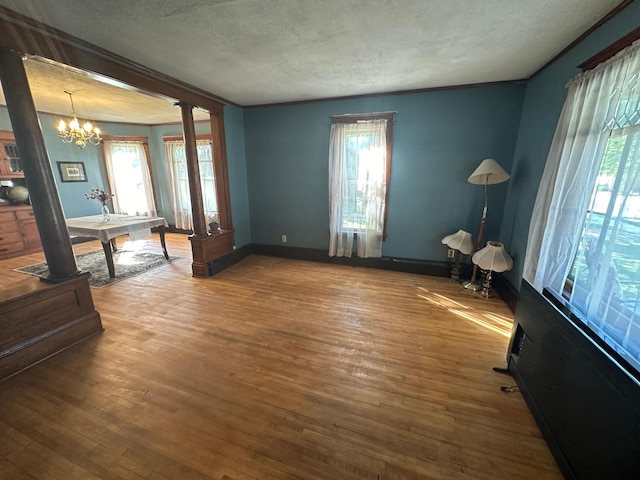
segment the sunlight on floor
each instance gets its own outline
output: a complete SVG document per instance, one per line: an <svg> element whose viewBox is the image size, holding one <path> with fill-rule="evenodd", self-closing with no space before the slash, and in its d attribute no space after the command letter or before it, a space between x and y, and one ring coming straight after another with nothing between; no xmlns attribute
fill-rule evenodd
<svg viewBox="0 0 640 480"><path fill-rule="evenodd" d="M512 321L508 318L491 312L483 311L479 311L445 296L431 291L422 287L418 287L419 292L417 296L431 303L446 309L457 316L469 321L486 329L499 334L508 338L511 336Z"/></svg>

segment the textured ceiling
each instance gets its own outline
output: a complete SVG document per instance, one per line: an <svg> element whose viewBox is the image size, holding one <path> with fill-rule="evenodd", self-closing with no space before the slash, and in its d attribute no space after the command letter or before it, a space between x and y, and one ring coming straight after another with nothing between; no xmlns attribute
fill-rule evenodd
<svg viewBox="0 0 640 480"><path fill-rule="evenodd" d="M519 79L527 78L617 5L621 0L221 0L54 0L0 0L0 4L158 71L241 105L251 105Z"/></svg>

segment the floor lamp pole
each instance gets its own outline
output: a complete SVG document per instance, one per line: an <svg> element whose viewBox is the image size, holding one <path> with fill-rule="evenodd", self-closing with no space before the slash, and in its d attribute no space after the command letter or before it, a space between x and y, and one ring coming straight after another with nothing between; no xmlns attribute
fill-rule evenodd
<svg viewBox="0 0 640 480"><path fill-rule="evenodd" d="M476 246L476 252L482 248L483 231L486 223L486 219L488 206L488 177L487 175L484 185L484 204ZM474 263L473 266L473 270L471 279L463 284L464 288L476 291L478 291L481 289L481 285L476 281L477 275L478 265Z"/></svg>

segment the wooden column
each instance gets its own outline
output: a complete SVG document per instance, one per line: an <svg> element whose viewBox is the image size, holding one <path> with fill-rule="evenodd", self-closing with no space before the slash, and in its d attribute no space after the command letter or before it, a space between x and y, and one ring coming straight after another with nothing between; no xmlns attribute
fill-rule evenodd
<svg viewBox="0 0 640 480"><path fill-rule="evenodd" d="M207 224L205 217L202 192L201 188L200 173L197 152L195 128L193 117L192 106L180 102L182 116L183 132L189 184L193 222L194 236L199 237L208 237Z"/></svg>
<svg viewBox="0 0 640 480"><path fill-rule="evenodd" d="M58 193L41 130L39 121L29 86L21 55L4 47L0 47L0 76L9 114L31 198L32 205L50 274L48 279L54 282L61 282L79 275L80 271L77 266Z"/></svg>
<svg viewBox="0 0 640 480"><path fill-rule="evenodd" d="M220 224L221 230L233 230L228 170L228 165L226 153L226 146L224 125L223 112L210 112L210 119L211 127L214 171L216 180L216 191L217 203L219 211Z"/></svg>

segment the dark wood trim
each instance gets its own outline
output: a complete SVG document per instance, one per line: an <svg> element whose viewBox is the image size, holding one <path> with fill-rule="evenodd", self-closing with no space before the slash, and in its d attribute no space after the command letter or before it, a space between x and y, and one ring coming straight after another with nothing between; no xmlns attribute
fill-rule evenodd
<svg viewBox="0 0 640 480"><path fill-rule="evenodd" d="M224 103L240 106L240 105L151 69L55 28L18 13L6 7L0 7L0 29L3 33L0 37L0 44L22 53L37 55L90 72L113 78L138 89L163 95L214 112L222 111Z"/></svg>
<svg viewBox="0 0 640 480"><path fill-rule="evenodd" d="M527 78L521 79L468 84L434 87L430 87L415 89L352 95L320 98L285 102L242 106L243 109L265 108L287 106L292 106L310 103L337 101L365 98L372 98L388 96L414 94L453 90L490 86L513 84L522 82L527 80Z"/></svg>
<svg viewBox="0 0 640 480"><path fill-rule="evenodd" d="M330 257L327 250L277 245L257 244L252 244L252 253L262 255L324 263L371 268L442 277L449 277L451 270L451 262L440 262L390 257L372 258L348 257Z"/></svg>
<svg viewBox="0 0 640 480"><path fill-rule="evenodd" d="M492 274L492 285L493 287L500 297L507 305L514 314L519 300L519 292L507 278L503 274L497 273Z"/></svg>
<svg viewBox="0 0 640 480"><path fill-rule="evenodd" d="M543 71L550 65L581 42L588 36L609 20L618 14L634 1L632 0L624 0L615 7L588 29L584 33L574 40L529 77L530 79L535 77Z"/></svg>
<svg viewBox="0 0 640 480"><path fill-rule="evenodd" d="M111 135L101 135L102 141L119 142L135 142L144 144L148 144L148 137L140 136L133 136Z"/></svg>
<svg viewBox="0 0 640 480"><path fill-rule="evenodd" d="M253 244L249 244L234 250L230 253L214 260L208 263L208 275L213 276L220 272L241 261L253 253Z"/></svg>
<svg viewBox="0 0 640 480"><path fill-rule="evenodd" d="M331 116L331 123L334 124L338 123L341 124L355 124L359 122L363 122L375 120L380 119L386 119L390 123L394 123L397 112L393 111L394 112L378 112L359 114L353 114L337 115Z"/></svg>
<svg viewBox="0 0 640 480"><path fill-rule="evenodd" d="M596 54L578 66L580 68L584 71L593 69L598 65L612 57L635 42L640 39L640 26Z"/></svg>
<svg viewBox="0 0 640 480"><path fill-rule="evenodd" d="M173 135L171 136L163 136L163 142L170 141L184 141L184 136L180 135ZM212 138L211 134L199 134L195 136L196 141L204 140L208 140L212 143Z"/></svg>
<svg viewBox="0 0 640 480"><path fill-rule="evenodd" d="M212 143L213 164L215 175L215 181L217 202L220 227L223 230L233 230L232 211L228 170L228 163L227 159L223 112L212 112L210 116L211 125Z"/></svg>

